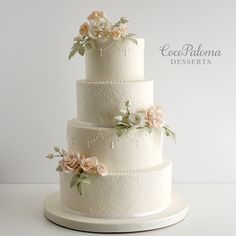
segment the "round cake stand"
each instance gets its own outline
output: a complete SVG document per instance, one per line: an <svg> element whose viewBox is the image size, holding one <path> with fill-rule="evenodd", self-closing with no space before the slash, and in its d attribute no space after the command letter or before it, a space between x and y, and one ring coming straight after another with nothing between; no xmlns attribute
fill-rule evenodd
<svg viewBox="0 0 236 236"><path fill-rule="evenodd" d="M59 197L59 192L56 192L46 198L44 205L44 212L46 217L51 221L58 225L68 228L76 230L92 232L107 233L115 233L134 232L150 230L156 229L172 225L182 220L186 217L189 208L185 198L178 193L172 193L172 201L169 207L161 212L149 216L133 218L121 219L110 219L92 218L80 215L73 212L74 211L67 210L61 205Z"/></svg>

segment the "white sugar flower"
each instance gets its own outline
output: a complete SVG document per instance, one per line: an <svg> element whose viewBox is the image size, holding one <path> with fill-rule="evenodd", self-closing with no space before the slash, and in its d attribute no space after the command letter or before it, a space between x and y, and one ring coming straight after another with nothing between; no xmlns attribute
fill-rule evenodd
<svg viewBox="0 0 236 236"><path fill-rule="evenodd" d="M145 123L145 115L146 114L142 113L137 112L139 113L134 113L130 114L129 118L129 122L131 126L136 128L140 127L144 127Z"/></svg>
<svg viewBox="0 0 236 236"><path fill-rule="evenodd" d="M93 39L101 41L105 41L108 40L108 36L111 28L111 23L108 21L104 19L99 20L101 21L96 22L94 21L90 22L90 24L89 37Z"/></svg>
<svg viewBox="0 0 236 236"><path fill-rule="evenodd" d="M123 120L123 117L121 116L117 116L113 118L115 119L115 120L119 122Z"/></svg>
<svg viewBox="0 0 236 236"><path fill-rule="evenodd" d="M127 114L127 110L121 109L120 112L121 114L125 114L126 115Z"/></svg>
<svg viewBox="0 0 236 236"><path fill-rule="evenodd" d="M100 21L96 24L98 31L103 32L108 32L110 30L110 26L111 26L109 22L107 21Z"/></svg>

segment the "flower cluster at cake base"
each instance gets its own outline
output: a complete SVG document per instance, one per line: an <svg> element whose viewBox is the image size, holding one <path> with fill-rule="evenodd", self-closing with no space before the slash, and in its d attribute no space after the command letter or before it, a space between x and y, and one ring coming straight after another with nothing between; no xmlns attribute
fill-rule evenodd
<svg viewBox="0 0 236 236"><path fill-rule="evenodd" d="M47 155L48 160L49 159L54 159L52 158L57 157L61 158L58 165L59 166L55 169L58 171L62 171L66 173L72 173L74 174L71 180L70 185L72 187L76 187L81 196L82 194L83 196L83 184L90 184L89 175L93 174L97 174L103 176L107 175L108 172L105 166L101 163L98 160L95 156L86 156L80 153L68 152L55 146L53 151L56 153L51 153Z"/></svg>
<svg viewBox="0 0 236 236"><path fill-rule="evenodd" d="M88 21L83 23L80 27L79 34L78 36L74 38L74 43L72 47L69 56L69 60L77 53L83 56L85 54L85 50L90 48L93 46L93 42L96 41L101 42L105 42L109 40L124 40L126 39L131 41L137 45L137 41L133 38L135 34L128 33L128 26L127 28L128 19L122 16L119 21L114 24L105 16L104 12L100 11L93 11L87 18Z"/></svg>
<svg viewBox="0 0 236 236"><path fill-rule="evenodd" d="M169 126L165 124L163 112L161 108L162 107L156 106L151 107L134 112L130 112L130 108L131 104L129 100L125 102L125 108L127 109L121 110L119 115L114 117L114 118L116 122L116 128L118 137L120 137L130 131L130 129L145 129L148 131L147 132L151 133L153 129L162 129L163 133L168 137L171 137L174 141L176 137L176 136L174 132L171 130Z"/></svg>

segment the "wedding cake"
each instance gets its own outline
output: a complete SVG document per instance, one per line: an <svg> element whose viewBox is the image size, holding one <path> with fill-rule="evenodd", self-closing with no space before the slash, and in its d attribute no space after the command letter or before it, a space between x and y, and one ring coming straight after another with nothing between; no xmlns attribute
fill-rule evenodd
<svg viewBox="0 0 236 236"><path fill-rule="evenodd" d="M107 219L125 219L149 216L162 212L170 206L172 199L172 165L170 159L163 159L162 152L163 135L175 138L175 135L165 123L162 109L154 104L153 93L153 80L145 80L144 73L144 52L145 42L143 38L138 38L133 34L128 33L127 27L128 19L123 17L113 25L103 12L95 11L88 16L88 21L81 25L79 36L74 39L74 43L69 58L71 58L77 53L85 57L86 78L76 82L77 107L77 118L68 121L67 128L67 135L68 151L54 146L55 153L47 156L50 160L55 157L60 157L57 169L60 173L60 204L63 209L72 213L90 218Z"/></svg>

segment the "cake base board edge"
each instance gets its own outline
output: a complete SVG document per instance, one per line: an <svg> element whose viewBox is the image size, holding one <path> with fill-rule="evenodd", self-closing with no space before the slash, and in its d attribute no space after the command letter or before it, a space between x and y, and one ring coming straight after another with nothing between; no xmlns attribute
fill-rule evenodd
<svg viewBox="0 0 236 236"><path fill-rule="evenodd" d="M123 233L145 231L157 229L169 226L177 223L184 219L187 216L189 208L188 204L184 196L176 192L172 193L172 200L168 208L156 214L151 215L142 217L129 218L125 219L108 219L87 217L68 211L61 205L60 200L59 192L57 192L52 194L47 197L44 203L44 213L47 219L52 222L56 224L70 229L89 232L106 233Z"/></svg>

